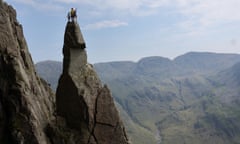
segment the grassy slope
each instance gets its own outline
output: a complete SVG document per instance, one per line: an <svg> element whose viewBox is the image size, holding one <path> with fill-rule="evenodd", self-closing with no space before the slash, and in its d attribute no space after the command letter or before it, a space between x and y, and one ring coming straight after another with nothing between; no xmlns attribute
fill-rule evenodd
<svg viewBox="0 0 240 144"><path fill-rule="evenodd" d="M132 75L130 70L127 77L115 78L110 80L107 78L105 82L110 86L115 98L122 106L134 123L150 131L150 135L143 137L137 137L137 140L143 141L147 137L150 139L155 139L156 129L159 128L163 144L182 143L205 143L209 144L214 143L234 143L234 141L239 142L236 136L230 136L228 131L233 131L234 134L238 134L238 130L233 130L227 125L233 125L240 129L240 128L235 122L240 120L240 117L228 118L228 113L232 111L236 114L240 113L233 110L238 108L236 105L230 108L228 104L221 102L221 96L224 92L226 94L224 98L229 97L229 94L239 94L236 89L232 89L228 86L217 86L222 84L216 80L214 84L206 75L216 72L228 67L232 66L231 62L225 60L221 56L214 57L205 55L205 62L201 63L201 58L197 57L197 62L192 58L194 54L190 54L190 56L179 58L180 64L179 65L186 68L181 71L178 66L166 59L160 60L158 64L154 63L157 58L150 58L141 61L135 66L135 70L131 70L136 73ZM135 129L129 128L130 134L138 134L140 129ZM184 67L182 60L192 63ZM232 55L227 55L228 59L232 59ZM220 112L224 113L225 117L221 116ZM124 121L128 123L129 119ZM218 63L214 68L214 64ZM134 141L132 143L140 143ZM226 92L223 90L229 90ZM208 62L211 64L206 64Z"/></svg>

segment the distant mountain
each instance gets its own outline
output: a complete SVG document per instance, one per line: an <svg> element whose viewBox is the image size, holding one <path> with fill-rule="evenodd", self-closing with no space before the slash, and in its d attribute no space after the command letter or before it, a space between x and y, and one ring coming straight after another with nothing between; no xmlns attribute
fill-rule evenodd
<svg viewBox="0 0 240 144"><path fill-rule="evenodd" d="M177 65L186 70L194 72L212 72L219 71L228 67L230 67L237 62L239 62L240 59L238 54L221 54L202 52L203 53L195 52L191 52L184 55L178 57L174 59L174 61Z"/></svg>
<svg viewBox="0 0 240 144"><path fill-rule="evenodd" d="M200 53L192 52L184 55L180 56L173 60L161 57L146 57L135 63L130 61L101 63L95 64L94 66L103 83L107 83L111 90L120 110L129 134L131 137L133 144L144 144L149 143L154 144L171 144L175 143L182 144L211 144L215 143L220 144L229 144L240 143L240 112L239 108L240 100L240 55L233 54ZM42 77L55 78L60 74L56 71L53 76L47 76L50 74L43 73L48 70L43 70ZM39 69L44 69L44 67L53 68L49 63L41 63L42 67ZM54 62L58 68L53 69L61 69L58 63ZM39 67L39 63L35 66Z"/></svg>
<svg viewBox="0 0 240 144"><path fill-rule="evenodd" d="M38 74L48 82L54 90L56 90L58 82L59 77L62 72L62 64L61 62L53 61L43 61L41 62L40 62L36 64L35 65L36 69Z"/></svg>
<svg viewBox="0 0 240 144"><path fill-rule="evenodd" d="M151 57L142 58L141 60L136 63L130 62L113 62L96 64L94 65L96 69L102 76L103 80L112 79L123 77L127 77L132 75L136 76L142 76L155 79L164 79L176 76L183 76L197 74L208 74L219 71L223 70L232 66L236 63L240 61L240 55L236 54L225 54L207 53L203 53L191 52L184 55L178 57L173 60L166 58L157 56Z"/></svg>
<svg viewBox="0 0 240 144"><path fill-rule="evenodd" d="M231 67L231 68L221 71L216 75L210 78L213 80L213 84L218 84L214 86L217 87L216 94L221 97L221 101L230 105L239 104L240 104L239 98L240 96L240 63L236 63L236 64Z"/></svg>
<svg viewBox="0 0 240 144"><path fill-rule="evenodd" d="M233 85L230 83L235 83L236 81L236 84L234 85L236 85L240 84L240 63L237 63L230 68L223 71L219 72L218 77L219 81L228 85Z"/></svg>

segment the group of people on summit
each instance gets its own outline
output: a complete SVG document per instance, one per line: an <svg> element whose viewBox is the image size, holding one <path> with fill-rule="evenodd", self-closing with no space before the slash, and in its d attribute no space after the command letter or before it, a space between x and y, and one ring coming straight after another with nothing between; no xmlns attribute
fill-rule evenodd
<svg viewBox="0 0 240 144"><path fill-rule="evenodd" d="M68 22L76 22L77 20L77 13L75 8L70 8L72 9L68 12L67 19L68 17Z"/></svg>

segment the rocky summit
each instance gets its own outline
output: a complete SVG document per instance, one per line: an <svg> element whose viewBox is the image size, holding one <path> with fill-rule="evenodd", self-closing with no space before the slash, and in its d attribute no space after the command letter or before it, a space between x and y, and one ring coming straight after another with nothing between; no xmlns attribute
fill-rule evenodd
<svg viewBox="0 0 240 144"><path fill-rule="evenodd" d="M62 117L66 119L66 124L71 128L79 132L79 138L83 144L91 143L92 144L125 144L129 143L126 134L122 121L120 119L119 114L114 104L114 102L110 92L106 85L102 86L101 82L94 70L92 65L87 63L87 56L85 48L85 43L81 33L80 28L78 24L74 22L68 22L66 28L64 40L63 52L64 56L63 67L63 72L60 78L58 88L57 86L56 98L57 114Z"/></svg>
<svg viewBox="0 0 240 144"><path fill-rule="evenodd" d="M0 143L3 144L128 144L129 141L110 92L107 86L103 86L91 64L88 64L85 43L78 24L69 22L67 23L64 41L63 52L64 56L63 65L63 70L55 96L48 84L37 75L34 65L25 40L22 27L16 19L16 12L11 6L0 0Z"/></svg>

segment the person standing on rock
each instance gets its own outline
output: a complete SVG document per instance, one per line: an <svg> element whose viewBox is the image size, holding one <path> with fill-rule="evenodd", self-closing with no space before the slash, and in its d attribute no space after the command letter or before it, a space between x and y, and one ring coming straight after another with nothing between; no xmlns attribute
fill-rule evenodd
<svg viewBox="0 0 240 144"><path fill-rule="evenodd" d="M69 22L72 21L70 22L75 22L77 20L77 16L76 9L72 8L71 7L70 13L69 11L67 17Z"/></svg>

